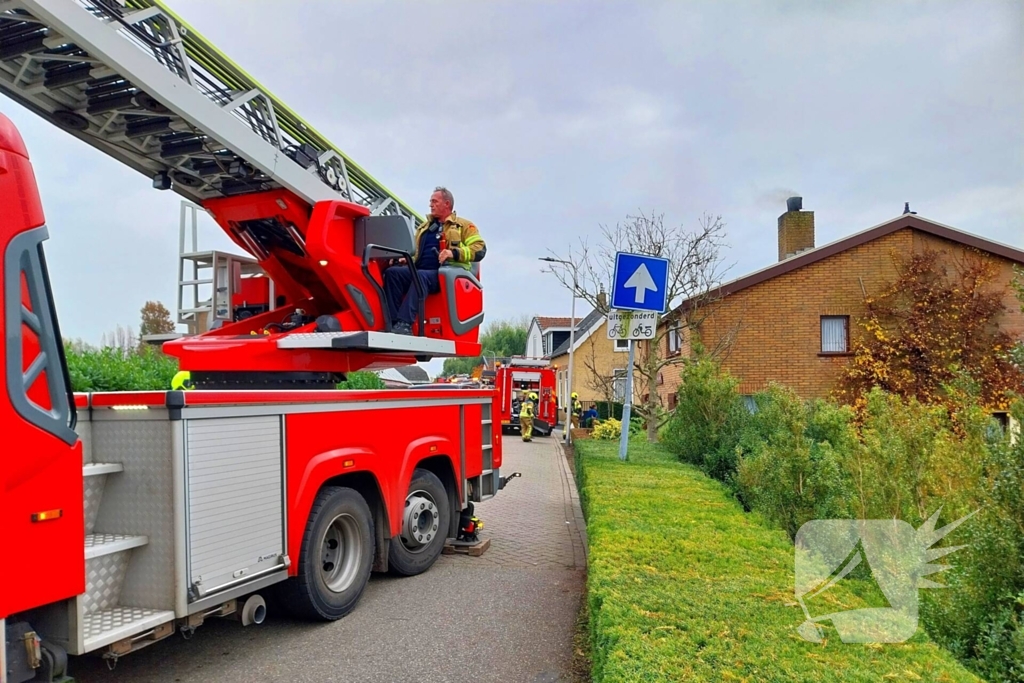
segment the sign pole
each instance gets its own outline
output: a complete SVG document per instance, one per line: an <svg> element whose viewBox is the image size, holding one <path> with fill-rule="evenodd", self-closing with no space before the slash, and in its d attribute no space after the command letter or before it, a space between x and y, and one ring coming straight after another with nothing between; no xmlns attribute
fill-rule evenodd
<svg viewBox="0 0 1024 683"><path fill-rule="evenodd" d="M573 390L573 365L576 324L575 315L576 293L576 282L574 277L574 287L572 295L571 313L570 320L570 339L568 369L568 375L567 379L568 385L568 396L563 396L563 401L566 401L566 421L564 427L564 440L567 445L571 445L572 441L572 420L571 420L573 404L572 396Z"/></svg>
<svg viewBox="0 0 1024 683"><path fill-rule="evenodd" d="M634 358L635 340L629 339L628 366L625 381L624 399L619 450L619 457L620 461L626 461L628 445L631 407L633 390L632 384L634 369Z"/></svg>

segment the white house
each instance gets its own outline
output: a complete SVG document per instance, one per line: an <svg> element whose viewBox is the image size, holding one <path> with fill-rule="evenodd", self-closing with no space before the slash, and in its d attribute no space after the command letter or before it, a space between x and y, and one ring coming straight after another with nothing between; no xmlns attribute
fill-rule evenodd
<svg viewBox="0 0 1024 683"><path fill-rule="evenodd" d="M569 340L571 331L571 323L569 317L547 317L537 316L532 319L528 331L525 356L529 358L542 358L548 356L561 345ZM578 317L576 323L581 322Z"/></svg>

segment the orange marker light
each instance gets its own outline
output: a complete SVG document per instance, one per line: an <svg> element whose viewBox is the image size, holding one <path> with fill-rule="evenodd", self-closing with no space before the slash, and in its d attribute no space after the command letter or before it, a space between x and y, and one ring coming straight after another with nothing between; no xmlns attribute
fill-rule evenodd
<svg viewBox="0 0 1024 683"><path fill-rule="evenodd" d="M31 514L31 518L32 522L38 522L49 521L61 518L62 516L62 509L55 509Z"/></svg>
<svg viewBox="0 0 1024 683"><path fill-rule="evenodd" d="M351 460L347 460L343 461L343 467L348 468L354 466L355 462L356 461L349 459Z"/></svg>

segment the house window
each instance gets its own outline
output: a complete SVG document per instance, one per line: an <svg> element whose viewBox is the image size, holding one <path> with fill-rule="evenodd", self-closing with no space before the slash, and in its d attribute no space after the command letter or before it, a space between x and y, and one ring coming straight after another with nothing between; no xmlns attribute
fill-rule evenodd
<svg viewBox="0 0 1024 683"><path fill-rule="evenodd" d="M678 394L674 392L668 395L668 406L669 410L673 410L677 407L678 401Z"/></svg>
<svg viewBox="0 0 1024 683"><path fill-rule="evenodd" d="M843 354L849 352L849 316L821 316L821 354Z"/></svg>
<svg viewBox="0 0 1024 683"><path fill-rule="evenodd" d="M629 348L629 340L616 339L614 349L617 352L628 352Z"/></svg>
<svg viewBox="0 0 1024 683"><path fill-rule="evenodd" d="M745 407L749 413L753 414L753 413L757 412L757 407L756 402L753 395L742 395L741 398Z"/></svg>
<svg viewBox="0 0 1024 683"><path fill-rule="evenodd" d="M613 371L612 384L612 400L616 402L624 402L625 396L626 369L617 369Z"/></svg>
<svg viewBox="0 0 1024 683"><path fill-rule="evenodd" d="M682 332L678 325L669 329L667 339L668 355L674 355L680 353L682 346Z"/></svg>

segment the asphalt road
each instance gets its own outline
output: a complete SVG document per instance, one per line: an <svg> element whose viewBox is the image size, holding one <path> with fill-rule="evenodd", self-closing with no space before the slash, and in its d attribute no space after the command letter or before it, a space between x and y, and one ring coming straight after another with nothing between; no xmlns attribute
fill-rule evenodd
<svg viewBox="0 0 1024 683"><path fill-rule="evenodd" d="M347 682L372 683L493 681L535 683L569 682L575 621L583 588L585 561L582 522L571 476L551 439L537 439L529 445L514 437L505 437L503 473L518 470L524 474L493 499L477 507L492 545L483 557L443 556L425 575L403 578L374 575L354 612L338 622L315 624L293 621L271 610L264 625L246 627L232 620L209 620L187 642L178 634L121 659L112 672L99 658L74 658L71 673L79 683L148 683Z"/></svg>

